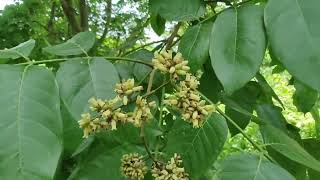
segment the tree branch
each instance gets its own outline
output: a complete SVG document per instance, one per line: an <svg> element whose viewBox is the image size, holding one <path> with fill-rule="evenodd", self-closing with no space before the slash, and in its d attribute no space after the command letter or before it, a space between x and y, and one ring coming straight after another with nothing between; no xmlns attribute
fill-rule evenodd
<svg viewBox="0 0 320 180"><path fill-rule="evenodd" d="M110 23L111 23L112 7L112 0L107 0L107 4L105 9L106 13L105 20L105 24L104 29L102 35L99 39L95 44L93 48L91 49L95 50L97 47L101 46L101 45L106 37L107 34L109 30Z"/></svg>
<svg viewBox="0 0 320 180"><path fill-rule="evenodd" d="M86 3L86 0L79 0L79 4L80 18L80 23L82 31L87 31L89 29L88 20L88 7Z"/></svg>
<svg viewBox="0 0 320 180"><path fill-rule="evenodd" d="M179 28L180 30L181 22L177 23L179 24L176 24L174 28L172 33L168 39L167 39L165 51L166 50L172 49L171 48L173 44L174 39L178 34Z"/></svg>
<svg viewBox="0 0 320 180"><path fill-rule="evenodd" d="M53 30L53 24L56 8L57 4L56 1L52 1L51 11L50 12L50 16L49 20L47 24L47 29L50 34Z"/></svg>
<svg viewBox="0 0 320 180"><path fill-rule="evenodd" d="M60 0L63 11L71 27L73 32L76 33L82 32L81 31L81 29L77 21L75 12L74 11L74 10L71 5L69 0Z"/></svg>

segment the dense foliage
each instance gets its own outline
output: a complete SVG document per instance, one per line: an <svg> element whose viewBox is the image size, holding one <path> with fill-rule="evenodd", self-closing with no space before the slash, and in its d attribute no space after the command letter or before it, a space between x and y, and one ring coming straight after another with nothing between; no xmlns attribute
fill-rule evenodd
<svg viewBox="0 0 320 180"><path fill-rule="evenodd" d="M0 178L5 180L20 179L58 180L67 179L148 179L165 180L210 179L229 180L233 179L316 180L320 179L320 128L319 93L320 89L319 72L320 65L319 42L320 25L317 18L320 14L320 3L316 0L249 0L245 1L169 0L136 1L132 0L55 0L42 2L35 0L25 0L5 8L0 17L0 48L0 84ZM150 43L146 32L152 30L163 39ZM305 127L299 122L305 122L305 118L314 122L314 126ZM273 89L281 83L286 83L282 93ZM292 114L292 109L306 116Z"/></svg>

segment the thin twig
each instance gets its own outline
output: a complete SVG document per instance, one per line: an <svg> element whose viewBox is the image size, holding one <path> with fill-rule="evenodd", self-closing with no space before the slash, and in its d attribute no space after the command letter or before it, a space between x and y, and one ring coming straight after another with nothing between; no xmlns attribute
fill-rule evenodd
<svg viewBox="0 0 320 180"><path fill-rule="evenodd" d="M119 57L102 57L105 58L107 60L114 61L118 61L116 60L123 61L132 62L147 65L145 66L153 67L153 65L152 64L145 61L135 59ZM31 63L34 64L41 64L48 63L61 62L69 60L79 60L79 58L70 59L66 58L62 58L64 59L54 59L44 60L28 62L24 63L19 63L15 65L26 65ZM93 57L80 57L86 59L91 58L95 58Z"/></svg>
<svg viewBox="0 0 320 180"><path fill-rule="evenodd" d="M165 42L167 40L158 40L160 41L156 41L152 42L142 45L139 47L133 49L123 54L122 56L125 56L133 52L143 48L151 45L154 44L162 42Z"/></svg>
<svg viewBox="0 0 320 180"><path fill-rule="evenodd" d="M166 46L165 50L168 50L172 48L173 43L174 39L178 34L178 32L182 24L180 21L178 24L176 24L171 35L169 37L166 42Z"/></svg>

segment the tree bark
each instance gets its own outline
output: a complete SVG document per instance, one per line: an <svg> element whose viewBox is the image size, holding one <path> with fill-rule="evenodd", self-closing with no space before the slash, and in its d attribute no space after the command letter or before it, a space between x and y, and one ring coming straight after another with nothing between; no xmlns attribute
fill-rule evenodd
<svg viewBox="0 0 320 180"><path fill-rule="evenodd" d="M86 0L79 0L79 4L80 16L80 22L82 31L88 31L89 27L88 22L88 7L86 3Z"/></svg>
<svg viewBox="0 0 320 180"><path fill-rule="evenodd" d="M81 32L81 28L78 23L76 17L76 15L73 8L72 7L70 3L70 0L60 0L63 11L71 27L73 32L76 33L77 33Z"/></svg>

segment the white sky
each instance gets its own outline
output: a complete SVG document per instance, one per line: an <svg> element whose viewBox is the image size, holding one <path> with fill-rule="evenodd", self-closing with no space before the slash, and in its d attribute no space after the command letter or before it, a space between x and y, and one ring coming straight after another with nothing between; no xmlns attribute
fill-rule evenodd
<svg viewBox="0 0 320 180"><path fill-rule="evenodd" d="M0 0L0 10L3 10L5 6L9 4L13 4L15 2L12 0Z"/></svg>

